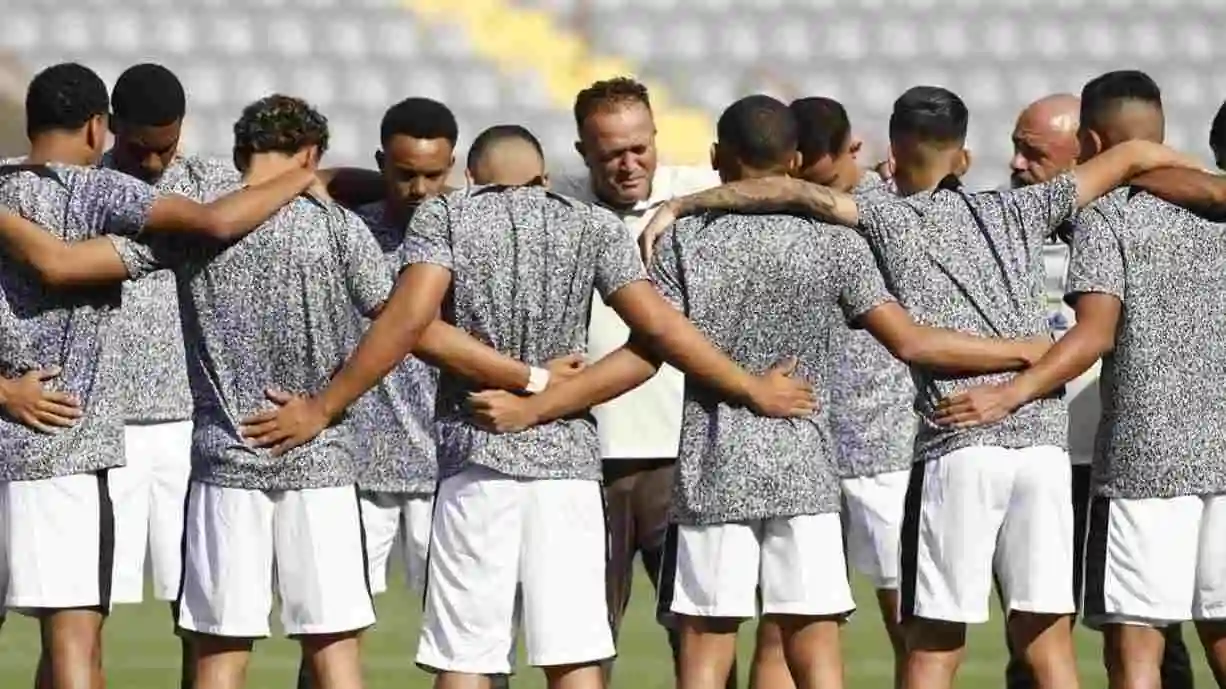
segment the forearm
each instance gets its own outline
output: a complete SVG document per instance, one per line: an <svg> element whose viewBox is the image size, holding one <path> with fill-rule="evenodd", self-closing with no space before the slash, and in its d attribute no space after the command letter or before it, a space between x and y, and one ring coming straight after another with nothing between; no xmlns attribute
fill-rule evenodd
<svg viewBox="0 0 1226 689"><path fill-rule="evenodd" d="M671 202L678 218L709 210L719 210L751 213L790 212L806 213L827 222L852 226L857 225L858 215L855 201L851 196L794 178L784 177L769 177L743 180L675 199Z"/></svg>
<svg viewBox="0 0 1226 689"><path fill-rule="evenodd" d="M530 401L538 424L573 415L615 398L637 387L651 378L658 369L658 364L638 344L628 344L604 357L579 375L533 396Z"/></svg>
<svg viewBox="0 0 1226 689"><path fill-rule="evenodd" d="M339 203L350 208L354 208L382 200L385 195L384 182L379 172L360 168L343 167L317 170L317 176L327 189L328 193Z"/></svg>
<svg viewBox="0 0 1226 689"><path fill-rule="evenodd" d="M1141 189L1165 201L1182 207L1215 222L1226 222L1226 178L1201 171L1174 167L1166 167L1142 173L1131 180L1131 185Z"/></svg>
<svg viewBox="0 0 1226 689"><path fill-rule="evenodd" d="M267 220L278 210L290 202L305 189L314 178L314 173L306 169L291 171L256 185L228 194L206 205L211 217L207 225L206 234L222 241L232 241L243 236Z"/></svg>
<svg viewBox="0 0 1226 689"><path fill-rule="evenodd" d="M0 243L11 258L32 268L45 284L56 287L79 286L94 284L111 284L128 279L127 270L107 239L94 239L75 244L67 244L41 227L18 215L8 212L0 212Z"/></svg>
<svg viewBox="0 0 1226 689"><path fill-rule="evenodd" d="M519 391L524 390L528 386L530 366L503 354L476 339L466 332L441 320L434 320L424 331L412 352L424 361L474 382L477 387Z"/></svg>
<svg viewBox="0 0 1226 689"><path fill-rule="evenodd" d="M638 340L662 358L703 385L719 392L728 399L743 403L749 401L751 388L754 380L753 376L711 343L684 315L661 302L663 307L655 310L648 318L627 321Z"/></svg>
<svg viewBox="0 0 1226 689"><path fill-rule="evenodd" d="M1078 324L1068 331L1047 353L1040 361L1014 378L1009 385L1025 403L1049 395L1079 376L1086 371L1110 349L1111 342L1108 336L1089 327L1084 327Z"/></svg>
<svg viewBox="0 0 1226 689"><path fill-rule="evenodd" d="M909 364L947 374L980 374L1018 370L1035 363L1028 357L1030 350L1026 342L982 337L945 329L922 326L915 326L906 346L893 354Z"/></svg>

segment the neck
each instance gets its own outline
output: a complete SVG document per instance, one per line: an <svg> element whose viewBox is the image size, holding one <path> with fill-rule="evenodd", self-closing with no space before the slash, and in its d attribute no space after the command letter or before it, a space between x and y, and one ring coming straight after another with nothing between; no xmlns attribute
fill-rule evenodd
<svg viewBox="0 0 1226 689"><path fill-rule="evenodd" d="M864 177L865 172L862 168L856 167L853 175L848 184L846 189L841 189L842 192L849 193L855 190L859 185Z"/></svg>
<svg viewBox="0 0 1226 689"><path fill-rule="evenodd" d="M36 136L32 139L29 154L27 158L28 162L36 164L49 163L59 163L73 165L90 166L95 163L93 152L81 142L76 134L49 133Z"/></svg>
<svg viewBox="0 0 1226 689"><path fill-rule="evenodd" d="M252 155L246 168L243 172L243 180L248 185L256 185L280 176L295 165L290 156L280 153L263 153Z"/></svg>
<svg viewBox="0 0 1226 689"><path fill-rule="evenodd" d="M902 166L896 166L894 178L896 186L900 194L904 196L935 189L941 181L949 174L949 170L929 168L909 168Z"/></svg>

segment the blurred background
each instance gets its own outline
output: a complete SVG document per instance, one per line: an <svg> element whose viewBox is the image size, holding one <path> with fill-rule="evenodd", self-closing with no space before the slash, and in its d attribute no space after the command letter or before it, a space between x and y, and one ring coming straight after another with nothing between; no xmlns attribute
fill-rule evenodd
<svg viewBox="0 0 1226 689"><path fill-rule="evenodd" d="M372 164L379 120L386 106L408 95L430 96L448 104L460 119L461 147L487 125L511 122L525 124L542 138L553 170L577 167L571 106L575 92L592 81L621 73L647 80L657 112L663 162L705 164L716 117L736 96L762 91L784 99L821 94L844 101L872 159L883 156L885 125L893 99L907 87L921 83L945 86L960 94L971 108L972 185L995 185L1005 182L1013 118L1024 103L1052 91L1078 92L1086 80L1108 69L1139 68L1150 72L1164 89L1170 144L1206 158L1208 124L1226 92L1226 43L1215 39L1226 10L1220 0L125 0L4 0L0 50L2 153L20 152L25 141L8 101L19 104L29 75L57 61L76 60L92 66L109 84L126 67L139 61L158 61L178 73L190 95L184 143L193 151L228 156L232 123L243 105L276 89L307 98L329 116L333 130L332 164Z"/></svg>

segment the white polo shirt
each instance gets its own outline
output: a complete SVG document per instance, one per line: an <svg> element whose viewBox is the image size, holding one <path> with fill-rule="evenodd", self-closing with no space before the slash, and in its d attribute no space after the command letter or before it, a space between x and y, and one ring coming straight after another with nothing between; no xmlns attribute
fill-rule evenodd
<svg viewBox="0 0 1226 689"><path fill-rule="evenodd" d="M1069 407L1069 429L1068 438L1070 459L1075 464L1091 464L1095 438L1101 414L1101 404L1099 389L1101 362L1096 362L1091 368L1066 386L1066 397ZM1075 313L1064 301L1069 255L1069 247L1062 242L1053 239L1044 247L1044 259L1046 274L1046 290L1050 324L1057 338L1062 336L1075 324Z"/></svg>
<svg viewBox="0 0 1226 689"><path fill-rule="evenodd" d="M597 424L602 456L607 459L675 458L678 452L684 385L683 374L666 365L645 384L593 410ZM667 200L720 185L718 174L712 170L696 167L659 166L654 176L651 197L628 210L613 209L625 223L628 231L636 240L659 206ZM622 346L628 340L629 330L620 318L597 296L593 298L587 350L588 361L592 363ZM554 191L591 203L600 203L592 191L589 174L585 171L581 174L551 178L551 187Z"/></svg>

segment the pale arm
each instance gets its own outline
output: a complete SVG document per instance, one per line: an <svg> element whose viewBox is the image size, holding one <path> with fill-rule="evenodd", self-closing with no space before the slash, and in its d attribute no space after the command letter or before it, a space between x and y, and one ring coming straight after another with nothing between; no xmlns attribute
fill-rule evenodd
<svg viewBox="0 0 1226 689"><path fill-rule="evenodd" d="M1165 201L1182 207L1213 222L1226 222L1226 177L1216 175L1197 170L1170 167L1150 171L1137 176L1130 181L1130 185L1141 189Z"/></svg>
<svg viewBox="0 0 1226 689"><path fill-rule="evenodd" d="M1198 171L1201 166L1193 159L1165 146L1150 142L1137 140L1125 142L1107 150L1075 168L1073 172L1077 182L1077 208L1083 208L1105 194L1137 176L1160 168L1175 167Z"/></svg>

